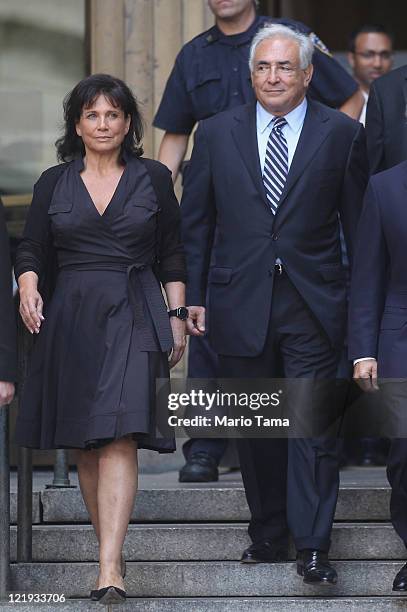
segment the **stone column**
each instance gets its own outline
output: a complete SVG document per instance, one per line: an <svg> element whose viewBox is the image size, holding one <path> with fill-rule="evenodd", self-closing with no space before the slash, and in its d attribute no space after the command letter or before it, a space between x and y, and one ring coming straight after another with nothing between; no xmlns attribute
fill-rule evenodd
<svg viewBox="0 0 407 612"><path fill-rule="evenodd" d="M92 73L103 72L122 78L124 77L124 0L89 0L88 5L88 18L90 41L90 68Z"/></svg>
<svg viewBox="0 0 407 612"><path fill-rule="evenodd" d="M167 80L177 55L183 44L213 24L213 16L209 9L206 0L124 0L124 72L126 82L131 86L142 105L142 110L146 123L146 132L144 140L146 156L156 157L161 139L163 133L151 127L153 117L161 98Z"/></svg>

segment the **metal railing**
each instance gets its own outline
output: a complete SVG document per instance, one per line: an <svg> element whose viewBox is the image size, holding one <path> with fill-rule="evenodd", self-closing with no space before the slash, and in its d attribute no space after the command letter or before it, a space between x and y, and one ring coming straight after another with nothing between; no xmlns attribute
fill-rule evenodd
<svg viewBox="0 0 407 612"><path fill-rule="evenodd" d="M2 544L2 550L0 556L0 600L5 600L8 596L10 581L10 481L9 458L9 407L2 407L0 410L0 541Z"/></svg>

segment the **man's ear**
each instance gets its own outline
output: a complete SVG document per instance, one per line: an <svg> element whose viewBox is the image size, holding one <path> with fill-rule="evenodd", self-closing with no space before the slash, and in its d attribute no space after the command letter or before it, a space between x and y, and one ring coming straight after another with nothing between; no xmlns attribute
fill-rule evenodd
<svg viewBox="0 0 407 612"><path fill-rule="evenodd" d="M347 55L348 62L352 69L353 70L355 66L355 60L354 53L352 52L348 52Z"/></svg>
<svg viewBox="0 0 407 612"><path fill-rule="evenodd" d="M314 69L313 64L310 64L304 71L305 78L304 79L305 86L308 87L312 78Z"/></svg>

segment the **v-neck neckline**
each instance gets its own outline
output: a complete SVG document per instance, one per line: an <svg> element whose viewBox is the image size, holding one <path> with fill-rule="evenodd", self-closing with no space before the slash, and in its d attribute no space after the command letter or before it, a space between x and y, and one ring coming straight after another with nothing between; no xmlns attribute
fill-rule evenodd
<svg viewBox="0 0 407 612"><path fill-rule="evenodd" d="M107 211L110 209L112 204L116 198L117 195L127 168L127 164L123 167L123 171L120 177L112 196L104 210L103 213L100 213L82 177L81 172L78 172L79 179L88 197L89 202L95 211L99 218L103 219L106 215Z"/></svg>

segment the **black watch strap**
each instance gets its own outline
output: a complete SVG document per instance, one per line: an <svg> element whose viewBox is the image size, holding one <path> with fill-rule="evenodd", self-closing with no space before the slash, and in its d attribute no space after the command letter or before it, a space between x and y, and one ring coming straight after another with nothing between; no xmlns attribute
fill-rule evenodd
<svg viewBox="0 0 407 612"><path fill-rule="evenodd" d="M184 321L188 318L188 309L185 307L178 307L178 308L170 310L168 312L169 317L173 317L174 316Z"/></svg>

